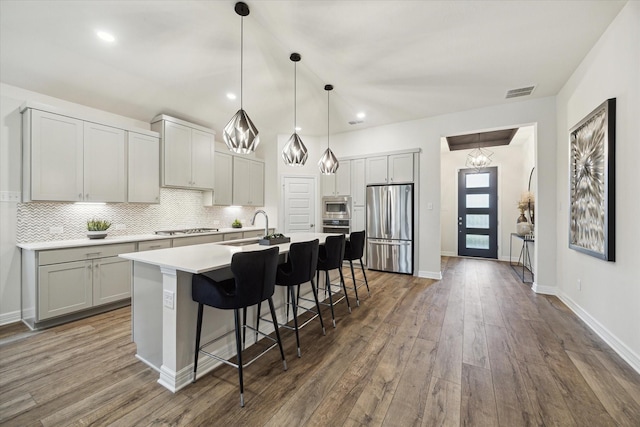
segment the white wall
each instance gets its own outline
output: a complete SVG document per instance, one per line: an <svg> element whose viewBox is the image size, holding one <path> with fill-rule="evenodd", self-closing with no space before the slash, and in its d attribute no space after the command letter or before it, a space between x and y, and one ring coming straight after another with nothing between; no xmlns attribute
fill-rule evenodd
<svg viewBox="0 0 640 427"><path fill-rule="evenodd" d="M523 187L522 176L526 161L525 154L528 148L528 144L515 146L499 146L487 148L493 152L491 167L496 166L498 170L498 259L509 260L510 233L516 232L516 221L519 215L519 211L516 206L522 192L527 190L530 167L526 174L526 180ZM441 180L442 184L441 203L441 250L443 255L456 256L458 249L458 227L457 223L458 213L458 170L466 168L465 164L469 150L451 151L447 150L441 154ZM513 251L517 262L521 241L514 239L513 244Z"/></svg>
<svg viewBox="0 0 640 427"><path fill-rule="evenodd" d="M420 192L419 197L420 221L418 269L421 275L429 277L440 274L441 218L441 165L440 140L442 136L468 133L481 129L495 129L508 127L534 125L537 135L536 162L540 170L537 180L538 196L536 228L538 240L535 246L535 256L538 261L536 276L536 286L542 289L555 289L556 252L556 176L556 151L555 98L543 98L526 101L512 102L507 104L383 126L345 133L332 136L332 146L338 156L360 156L379 152L405 149L420 148ZM433 203L434 209L426 209L429 203Z"/></svg>
<svg viewBox="0 0 640 427"><path fill-rule="evenodd" d="M557 203L559 208L556 217L558 232L557 252L558 256L557 282L560 297L598 332L629 362L640 372L640 274L638 268L640 258L638 248L640 241L638 183L638 163L640 152L640 2L629 2L612 23L561 90L557 97L558 144L557 149ZM616 227L616 262L602 261L568 248L569 129L607 99L617 98L616 137L616 211L615 215ZM582 281L582 290L577 289L577 279Z"/></svg>

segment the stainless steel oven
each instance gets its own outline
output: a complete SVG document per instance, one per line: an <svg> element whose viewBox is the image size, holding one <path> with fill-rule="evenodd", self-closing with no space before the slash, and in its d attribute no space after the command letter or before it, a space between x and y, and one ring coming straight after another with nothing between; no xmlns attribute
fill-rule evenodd
<svg viewBox="0 0 640 427"><path fill-rule="evenodd" d="M342 219L351 220L351 196L327 197L326 195L322 200L322 214L323 220L328 219Z"/></svg>
<svg viewBox="0 0 640 427"><path fill-rule="evenodd" d="M322 232L325 233L331 233L350 234L350 219L323 219L323 223Z"/></svg>

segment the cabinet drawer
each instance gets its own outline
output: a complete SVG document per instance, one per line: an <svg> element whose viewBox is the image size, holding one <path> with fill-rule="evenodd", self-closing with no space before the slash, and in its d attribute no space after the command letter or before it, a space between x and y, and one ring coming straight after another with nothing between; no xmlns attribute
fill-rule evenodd
<svg viewBox="0 0 640 427"><path fill-rule="evenodd" d="M244 237L244 233L242 232L234 232L232 233L225 233L223 236L223 241L227 241L241 239Z"/></svg>
<svg viewBox="0 0 640 427"><path fill-rule="evenodd" d="M210 243L222 241L223 240L222 235L219 234L215 235L192 236L173 239L173 247L188 246L193 245Z"/></svg>
<svg viewBox="0 0 640 427"><path fill-rule="evenodd" d="M146 241L138 243L138 252L160 249L171 248L171 239L166 239L164 240Z"/></svg>
<svg viewBox="0 0 640 427"><path fill-rule="evenodd" d="M264 235L264 230L255 230L253 231L248 231L243 233L243 237L246 238L259 237L263 237Z"/></svg>
<svg viewBox="0 0 640 427"><path fill-rule="evenodd" d="M100 245L65 249L49 250L39 252L39 265L45 265L98 258L116 256L122 253L135 252L135 243L126 243L124 244L116 244Z"/></svg>

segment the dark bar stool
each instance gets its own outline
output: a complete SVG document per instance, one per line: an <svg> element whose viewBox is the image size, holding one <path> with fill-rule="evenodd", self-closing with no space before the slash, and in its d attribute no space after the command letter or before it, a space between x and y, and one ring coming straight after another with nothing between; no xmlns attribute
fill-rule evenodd
<svg viewBox="0 0 640 427"><path fill-rule="evenodd" d="M269 348L244 365L242 361L242 348L240 331L250 327L246 326L246 308L268 300L273 322L278 324L272 299L275 288L275 282L279 250L277 246L268 249L250 252L240 252L233 255L231 263L231 271L234 277L228 280L216 281L202 274L193 275L192 282L192 298L198 305L197 332L196 337L193 382L197 381L196 376L198 357L200 352L238 369L240 390L240 404L244 407L243 367L247 366L277 344L279 347L284 367L287 371L287 366L279 333L276 327L276 340L256 330L256 332L275 342ZM237 364L233 363L203 349L229 334L216 338L201 346L200 343L204 305L220 309L233 309L234 313L237 354ZM244 324L240 325L240 308L244 309L245 317Z"/></svg>
<svg viewBox="0 0 640 427"><path fill-rule="evenodd" d="M365 230L357 232L352 232L349 239L345 244L345 250L344 259L349 261L352 277L357 305L359 306L360 304L357 291L358 287L366 285L369 296L370 296L370 291L362 259L364 251ZM359 260L364 278L364 280L356 279L354 271L353 262L355 260ZM361 282L361 284L357 286L357 282Z"/></svg>
<svg viewBox="0 0 640 427"><path fill-rule="evenodd" d="M345 246L345 234L338 236L327 236L325 244L319 247L318 263L317 270L318 289L323 289L327 293L328 291L329 304L322 302L321 304L330 306L331 310L333 325L335 329L336 325L334 311L334 305L345 299L350 313L351 309L341 268L344 256ZM328 272L335 269L339 270L341 284L345 295L334 302L332 296L331 285ZM319 283L319 275L320 271L325 271L325 288L320 288Z"/></svg>
<svg viewBox="0 0 640 427"><path fill-rule="evenodd" d="M288 287L287 294L287 318L285 323L278 325L295 331L297 347L297 356L301 357L299 334L299 329L305 326L318 316L322 330L324 336L326 334L319 303L316 286L314 282L318 259L318 253L319 241L317 239L309 242L292 243L290 246L287 263L278 266L276 278L276 285ZM308 282L311 284L314 300L300 297L300 286ZM299 308L315 314L310 318L301 325L298 325L297 312ZM315 302L317 311L298 306L300 299ZM294 327L287 326L289 304L293 309L293 313ZM261 305L258 303L258 315L256 321L256 328L257 330L260 319L260 311ZM297 286L297 296L295 289Z"/></svg>

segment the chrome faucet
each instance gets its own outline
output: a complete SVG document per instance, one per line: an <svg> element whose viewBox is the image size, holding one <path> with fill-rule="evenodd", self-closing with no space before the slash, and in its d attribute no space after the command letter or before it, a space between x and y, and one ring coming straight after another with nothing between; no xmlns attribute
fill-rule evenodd
<svg viewBox="0 0 640 427"><path fill-rule="evenodd" d="M265 238L269 233L268 232L268 217L265 211L263 210L257 210L254 214L253 218L251 220L251 225L254 225L255 223L256 216L260 213L262 213L265 217L265 230L264 234Z"/></svg>

